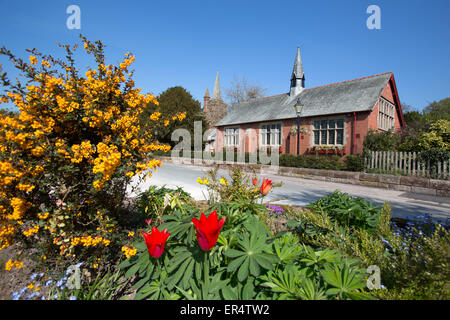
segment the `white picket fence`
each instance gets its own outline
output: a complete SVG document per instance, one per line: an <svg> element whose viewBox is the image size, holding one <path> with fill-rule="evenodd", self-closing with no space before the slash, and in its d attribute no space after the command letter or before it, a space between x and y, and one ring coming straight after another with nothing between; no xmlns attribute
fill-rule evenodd
<svg viewBox="0 0 450 320"><path fill-rule="evenodd" d="M412 152L380 151L370 151L367 158L365 160L366 171L406 175L413 176L430 177L440 179L450 179L450 161L439 161L433 168L429 160L425 162L420 161L420 153Z"/></svg>

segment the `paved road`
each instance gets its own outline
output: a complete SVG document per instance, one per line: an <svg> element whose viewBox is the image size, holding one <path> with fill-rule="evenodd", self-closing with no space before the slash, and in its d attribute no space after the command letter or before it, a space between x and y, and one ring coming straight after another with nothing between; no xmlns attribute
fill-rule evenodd
<svg viewBox="0 0 450 320"><path fill-rule="evenodd" d="M274 203L303 206L320 198L329 195L335 190L339 190L345 192L354 197L360 197L373 202L374 205L380 205L389 200L393 209L393 217L411 218L428 213L433 217L433 220L450 223L450 199L446 198L415 194L398 191L354 185L305 179L264 174L260 177L270 178L274 183L283 182L283 186L275 189L265 198ZM211 168L188 165L179 165L170 163L166 163L154 173L152 177L145 182L139 184L138 190L145 190L151 185L173 187L181 187L192 195L195 199L200 200L204 199L207 194L206 187L201 185L196 182L197 178L205 176L205 172ZM220 175L227 176L226 171L219 170ZM136 185L136 179L132 184ZM129 193L133 195L137 193L132 194L129 188Z"/></svg>

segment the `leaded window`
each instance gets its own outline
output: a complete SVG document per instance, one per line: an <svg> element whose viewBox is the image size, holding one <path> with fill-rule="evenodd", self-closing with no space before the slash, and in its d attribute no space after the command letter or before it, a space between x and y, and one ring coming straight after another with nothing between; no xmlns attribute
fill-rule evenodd
<svg viewBox="0 0 450 320"><path fill-rule="evenodd" d="M239 128L226 128L225 131L225 146L239 146Z"/></svg>
<svg viewBox="0 0 450 320"><path fill-rule="evenodd" d="M387 100L383 98L380 98L379 101L378 123L378 128L382 130L388 131L394 129L395 121L395 106Z"/></svg>
<svg viewBox="0 0 450 320"><path fill-rule="evenodd" d="M321 120L313 121L313 136L315 145L344 145L344 120L340 119L328 119L326 120Z"/></svg>
<svg viewBox="0 0 450 320"><path fill-rule="evenodd" d="M280 146L281 144L281 124L268 124L266 125L262 125L260 130L261 140L261 145L264 146Z"/></svg>

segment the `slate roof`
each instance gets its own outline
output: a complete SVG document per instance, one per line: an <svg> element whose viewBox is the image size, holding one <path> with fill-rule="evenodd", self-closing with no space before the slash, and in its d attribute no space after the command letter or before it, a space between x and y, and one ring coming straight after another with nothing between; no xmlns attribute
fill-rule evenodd
<svg viewBox="0 0 450 320"><path fill-rule="evenodd" d="M385 73L348 81L317 87L304 89L301 93L292 97L287 93L258 99L242 103L234 108L222 119L215 126L235 125L238 124L296 118L295 105L299 98L304 107L302 112L301 117L308 117L332 114L367 111L372 110L392 75L390 72Z"/></svg>

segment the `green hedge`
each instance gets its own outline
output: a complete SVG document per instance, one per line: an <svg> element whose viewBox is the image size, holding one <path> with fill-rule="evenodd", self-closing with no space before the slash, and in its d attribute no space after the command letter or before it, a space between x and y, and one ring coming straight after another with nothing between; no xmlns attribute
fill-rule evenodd
<svg viewBox="0 0 450 320"><path fill-rule="evenodd" d="M345 158L344 163L340 161L342 157L335 155L301 155L281 154L279 160L279 165L285 167L305 168L318 169L333 170L356 171L364 171L364 158L360 155L350 155ZM153 152L154 156L171 156L170 152L166 153L162 152ZM251 153L245 153L245 162L249 164ZM238 153L234 151L233 160L237 162ZM195 158L196 154L191 150L191 158ZM226 154L223 153L222 161L226 161ZM261 164L258 158L257 164Z"/></svg>

